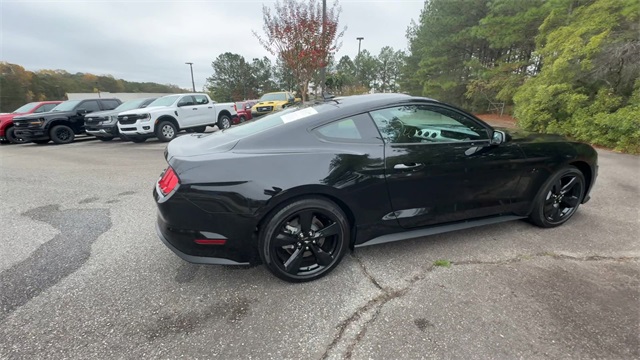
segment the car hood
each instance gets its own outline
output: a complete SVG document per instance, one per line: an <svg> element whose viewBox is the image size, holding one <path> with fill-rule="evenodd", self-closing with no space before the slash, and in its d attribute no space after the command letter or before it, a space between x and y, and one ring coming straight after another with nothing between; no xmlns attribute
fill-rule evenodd
<svg viewBox="0 0 640 360"><path fill-rule="evenodd" d="M498 127L495 129L503 131L508 134L508 139L515 142L522 143L550 142L569 142L570 140L563 136L554 134L548 134L538 133L530 131L520 129L506 128L500 128Z"/></svg>
<svg viewBox="0 0 640 360"><path fill-rule="evenodd" d="M100 117L116 115L120 112L115 110L110 110L100 111L89 113L84 116L87 118Z"/></svg>
<svg viewBox="0 0 640 360"><path fill-rule="evenodd" d="M287 103L287 101L283 100L279 101L266 101L260 102L254 105L253 108L260 106L268 106L279 105Z"/></svg>
<svg viewBox="0 0 640 360"><path fill-rule="evenodd" d="M150 113L161 110L165 110L168 108L165 106L154 106L152 107L148 107L136 109L134 109L122 112L119 112L118 115L134 115Z"/></svg>
<svg viewBox="0 0 640 360"><path fill-rule="evenodd" d="M240 139L238 136L231 135L227 134L223 131L206 134L192 134L176 138L169 143L165 152L166 160L170 161L174 158L183 158L225 152L233 149Z"/></svg>
<svg viewBox="0 0 640 360"><path fill-rule="evenodd" d="M73 116L77 113L74 111L54 111L56 112L51 112L32 114L28 114L14 117L14 121L19 121L25 119L25 120L29 120L43 118L48 119L53 118L68 117Z"/></svg>

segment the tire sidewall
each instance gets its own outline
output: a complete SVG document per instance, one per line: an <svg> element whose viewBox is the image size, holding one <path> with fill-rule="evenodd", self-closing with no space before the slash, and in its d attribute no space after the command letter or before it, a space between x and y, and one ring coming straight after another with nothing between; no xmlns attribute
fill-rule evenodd
<svg viewBox="0 0 640 360"><path fill-rule="evenodd" d="M537 195L534 204L531 216L530 217L534 224L546 228L556 227L562 225L574 216L578 209L584 197L586 189L586 182L584 176L580 170L573 166L567 166L557 172L547 180ZM546 196L551 190L554 183L558 180L567 175L573 175L579 178L582 184L583 190L579 197L579 201L571 215L558 222L549 222L544 215L544 204Z"/></svg>
<svg viewBox="0 0 640 360"><path fill-rule="evenodd" d="M50 137L52 141L56 144L68 144L74 141L75 135L72 128L66 125L56 125L51 128L50 133ZM59 139L57 134L57 130L62 128L65 128L70 134L69 139L65 140Z"/></svg>
<svg viewBox="0 0 640 360"><path fill-rule="evenodd" d="M27 142L15 136L15 130L13 126L10 127L5 130L5 136L8 142L12 144L23 144Z"/></svg>
<svg viewBox="0 0 640 360"><path fill-rule="evenodd" d="M328 274L340 263L342 258L348 250L350 243L350 226L346 216L340 208L336 204L331 201L320 198L306 198L291 201L284 204L273 210L264 222L259 232L259 240L258 244L260 257L263 263L274 275L283 280L290 282L305 282L315 280ZM325 268L321 271L309 277L301 277L285 273L273 261L271 257L270 241L277 230L278 232L278 225L289 216L294 213L305 209L316 209L330 212L338 219L344 235L340 247L337 248L337 254L333 254L335 259L333 263Z"/></svg>
<svg viewBox="0 0 640 360"><path fill-rule="evenodd" d="M226 115L222 115L219 119L217 125L220 130L228 129L231 125L231 121L230 117ZM225 128L225 119L226 121L227 126Z"/></svg>
<svg viewBox="0 0 640 360"><path fill-rule="evenodd" d="M170 122L165 120L159 123L157 128L156 131L156 135L159 140L163 142L168 142L176 138L177 133L178 131L175 125ZM171 126L173 128L174 134L171 138L167 137L162 133L162 129L167 125Z"/></svg>

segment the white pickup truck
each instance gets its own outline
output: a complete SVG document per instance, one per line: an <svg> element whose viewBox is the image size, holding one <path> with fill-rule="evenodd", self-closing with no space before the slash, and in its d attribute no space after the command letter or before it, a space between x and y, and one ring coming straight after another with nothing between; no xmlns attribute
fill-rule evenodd
<svg viewBox="0 0 640 360"><path fill-rule="evenodd" d="M126 111L118 114L118 127L120 134L124 134L127 138L134 142L144 142L147 138L156 137L161 141L168 142L175 138L179 131L184 130L191 132L204 132L207 126L217 125L219 129L225 129L231 126L233 117L238 117L233 103L215 103L207 94L194 93L184 94L168 95L157 99L144 108Z"/></svg>

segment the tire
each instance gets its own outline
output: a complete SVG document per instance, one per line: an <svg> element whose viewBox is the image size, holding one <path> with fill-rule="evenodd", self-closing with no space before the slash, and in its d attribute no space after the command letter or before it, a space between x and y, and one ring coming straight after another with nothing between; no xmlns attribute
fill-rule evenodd
<svg viewBox="0 0 640 360"><path fill-rule="evenodd" d="M108 141L110 141L114 139L114 137L97 137L99 140L107 142Z"/></svg>
<svg viewBox="0 0 640 360"><path fill-rule="evenodd" d="M145 137L129 137L128 139L133 142L136 143L142 143L146 141L148 139Z"/></svg>
<svg viewBox="0 0 640 360"><path fill-rule="evenodd" d="M172 140L177 136L178 130L172 122L168 121L162 121L157 125L156 130L156 136L160 141L164 142L168 142Z"/></svg>
<svg viewBox="0 0 640 360"><path fill-rule="evenodd" d="M75 133L69 126L65 125L55 125L50 131L50 137L52 141L56 144L67 144L73 142L75 137Z"/></svg>
<svg viewBox="0 0 640 360"><path fill-rule="evenodd" d="M549 178L541 188L534 201L532 212L528 219L535 225L544 228L550 228L559 226L569 220L577 210L584 197L586 187L584 177L581 171L573 166L567 166L554 174Z"/></svg>
<svg viewBox="0 0 640 360"><path fill-rule="evenodd" d="M227 115L221 115L218 120L217 125L220 130L229 129L227 128L231 127L231 120L229 116Z"/></svg>
<svg viewBox="0 0 640 360"><path fill-rule="evenodd" d="M198 126L200 127L190 128L194 131L191 132L200 133L204 133L206 130L206 126Z"/></svg>
<svg viewBox="0 0 640 360"><path fill-rule="evenodd" d="M41 145L48 144L50 140L33 140L32 142L36 144Z"/></svg>
<svg viewBox="0 0 640 360"><path fill-rule="evenodd" d="M290 282L305 282L315 280L324 276L333 270L339 263L349 247L350 241L350 225L344 213L334 202L321 198L307 198L294 201L274 211L265 221L259 232L259 253L262 261L269 270L280 279ZM321 234L323 230L329 234Z"/></svg>
<svg viewBox="0 0 640 360"><path fill-rule="evenodd" d="M22 144L27 143L27 141L21 138L16 137L14 126L7 128L5 134L7 141L13 144Z"/></svg>
<svg viewBox="0 0 640 360"><path fill-rule="evenodd" d="M240 116L240 123L242 123L246 121L246 117L244 116Z"/></svg>

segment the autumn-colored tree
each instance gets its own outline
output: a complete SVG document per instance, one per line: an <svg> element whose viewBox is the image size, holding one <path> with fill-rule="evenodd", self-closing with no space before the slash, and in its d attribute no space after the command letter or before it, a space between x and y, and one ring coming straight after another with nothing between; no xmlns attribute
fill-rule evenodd
<svg viewBox="0 0 640 360"><path fill-rule="evenodd" d="M330 56L336 52L340 46L339 40L343 35L346 27L339 31L338 22L341 9L336 0L331 7L326 8L326 22L323 23L323 17L322 4L315 0L306 1L288 0L275 2L273 12L269 7L263 6L264 36L260 36L257 32L253 32L265 49L282 60L291 71L298 82L303 99L307 99L308 86L317 71L325 66Z"/></svg>

